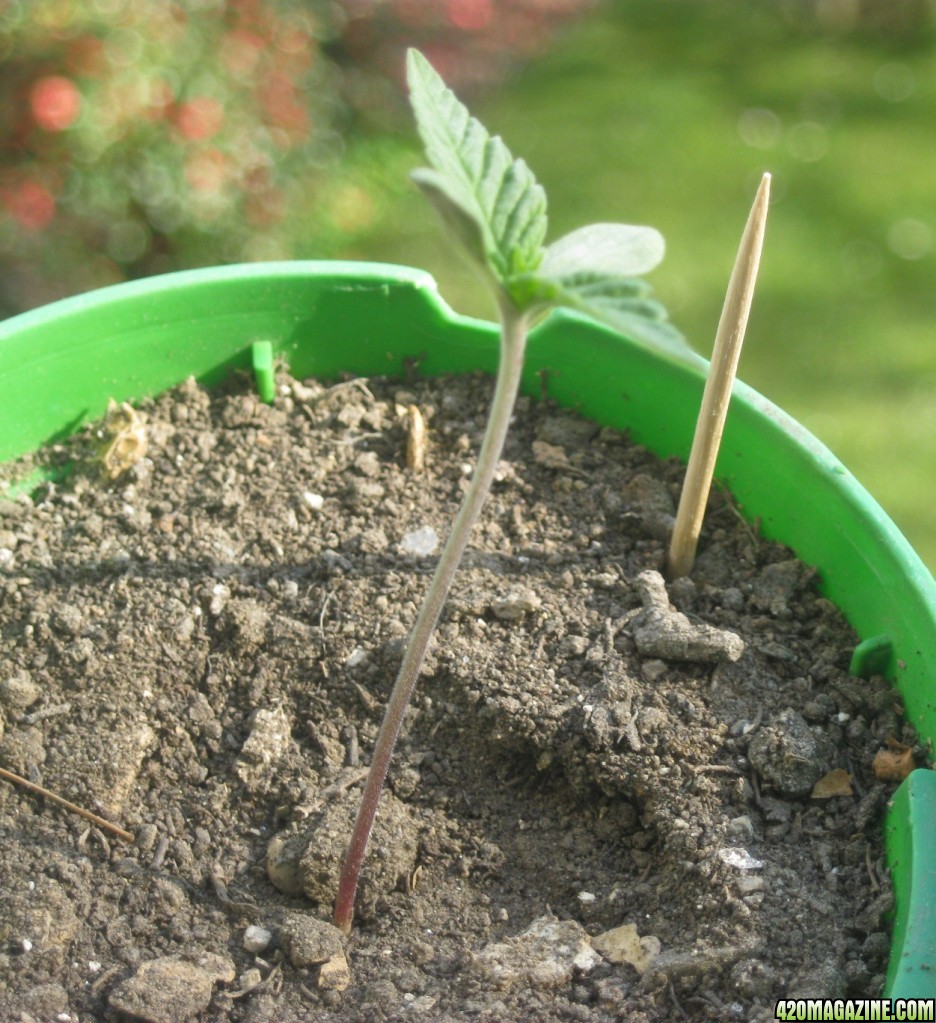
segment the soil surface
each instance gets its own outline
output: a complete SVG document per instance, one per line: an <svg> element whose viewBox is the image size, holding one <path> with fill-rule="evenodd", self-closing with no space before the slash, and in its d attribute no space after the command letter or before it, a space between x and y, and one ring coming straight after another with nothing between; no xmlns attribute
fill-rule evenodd
<svg viewBox="0 0 936 1023"><path fill-rule="evenodd" d="M0 781L0 1020L69 1023L108 1021L271 1023L379 1021L769 1021L777 997L879 994L886 966L891 893L882 858L881 818L892 784L876 780L871 759L893 737L913 742L888 683L847 676L854 634L787 549L761 540L722 493L714 494L693 576L665 586L660 572L682 471L616 434L549 405L522 398L493 491L447 607L394 760L349 940L328 924L339 860L401 650L472 468L491 393L488 379L295 381L281 374L276 403L263 405L241 380L210 394L191 382L37 457L48 463L77 462L68 481L0 504L0 764L128 829L132 844L21 787ZM420 410L428 443L425 470L416 469L421 453L413 405Z"/></svg>

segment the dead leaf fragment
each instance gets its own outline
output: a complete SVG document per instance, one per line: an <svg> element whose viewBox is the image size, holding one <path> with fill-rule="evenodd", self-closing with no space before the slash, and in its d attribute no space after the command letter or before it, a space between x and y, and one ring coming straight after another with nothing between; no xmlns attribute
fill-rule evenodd
<svg viewBox="0 0 936 1023"><path fill-rule="evenodd" d="M887 749L879 750L873 760L872 765L876 779L884 781L903 781L915 767L911 748L889 736L887 740Z"/></svg>
<svg viewBox="0 0 936 1023"><path fill-rule="evenodd" d="M835 797L853 795L850 774L846 770L839 768L828 772L815 783L811 793L811 799L827 799Z"/></svg>
<svg viewBox="0 0 936 1023"><path fill-rule="evenodd" d="M145 418L126 402L117 403L110 398L104 425L106 436L105 445L101 457L103 471L111 479L115 479L130 468L145 456L148 446L148 438Z"/></svg>
<svg viewBox="0 0 936 1023"><path fill-rule="evenodd" d="M630 963L642 976L662 948L659 939L651 935L639 937L636 924L625 924L590 938L591 946L612 963Z"/></svg>

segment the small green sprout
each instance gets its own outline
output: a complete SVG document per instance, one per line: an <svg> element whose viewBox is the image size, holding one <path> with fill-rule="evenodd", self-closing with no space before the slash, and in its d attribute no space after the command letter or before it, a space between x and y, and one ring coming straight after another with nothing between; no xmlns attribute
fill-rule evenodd
<svg viewBox="0 0 936 1023"><path fill-rule="evenodd" d="M415 170L412 177L487 280L496 298L501 322L500 359L489 417L475 472L451 530L409 640L376 743L356 822L344 859L334 911L334 923L347 934L351 928L357 882L394 747L410 697L456 571L488 493L504 444L522 373L525 346L530 325L554 307L567 307L594 315L633 338L657 347L686 349L680 334L667 322L664 307L649 297L650 287L633 276L651 271L664 257L664 239L654 228L603 223L581 228L544 247L547 224L545 193L524 161L514 158L500 138L491 136L454 95L420 52L408 51L407 76L411 103L430 168Z"/></svg>

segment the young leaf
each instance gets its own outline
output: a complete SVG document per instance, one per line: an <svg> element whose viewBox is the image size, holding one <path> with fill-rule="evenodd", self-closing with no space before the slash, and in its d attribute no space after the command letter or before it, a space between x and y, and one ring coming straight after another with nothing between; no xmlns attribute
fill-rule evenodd
<svg viewBox="0 0 936 1023"><path fill-rule="evenodd" d="M456 215L461 222L459 232L463 238L467 221L474 221L483 244L485 260L501 284L513 276L535 271L541 262L547 222L545 193L524 161L514 158L501 139L490 134L467 110L420 53L412 48L407 54L407 77L417 126L429 160L437 175L429 177L418 171L416 181L425 192L427 184L434 205L447 207L446 220ZM477 256L474 245L468 250Z"/></svg>
<svg viewBox="0 0 936 1023"><path fill-rule="evenodd" d="M684 353L692 351L679 331L667 321L667 313L663 305L648 297L652 290L646 282L632 278L586 270L559 277L547 277L536 275L526 279L527 305L545 307L564 307L583 312L603 321L633 339L678 353Z"/></svg>
<svg viewBox="0 0 936 1023"><path fill-rule="evenodd" d="M579 270L561 277L546 277L539 274L528 274L510 281L510 286L517 308L542 312L559 306L585 313L607 323L634 340L679 353L693 352L679 331L667 320L666 308L649 297L654 290L647 281L605 273L595 273L589 270Z"/></svg>
<svg viewBox="0 0 936 1023"><path fill-rule="evenodd" d="M612 223L598 223L571 232L547 247L540 271L544 277L555 278L585 270L620 277L631 277L644 274L655 268L664 259L665 245L662 235L654 228Z"/></svg>
<svg viewBox="0 0 936 1023"><path fill-rule="evenodd" d="M468 253L487 274L491 272L487 256L489 246L483 223L474 210L464 204L449 180L442 173L426 168L420 168L411 172L411 178L464 246Z"/></svg>

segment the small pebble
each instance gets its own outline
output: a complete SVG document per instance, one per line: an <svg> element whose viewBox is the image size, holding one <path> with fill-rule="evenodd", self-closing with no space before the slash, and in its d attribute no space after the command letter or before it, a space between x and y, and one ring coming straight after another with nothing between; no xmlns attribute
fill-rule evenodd
<svg viewBox="0 0 936 1023"><path fill-rule="evenodd" d="M0 703L14 712L24 711L39 699L42 693L40 686L34 682L27 672L23 671L3 680L0 684Z"/></svg>
<svg viewBox="0 0 936 1023"><path fill-rule="evenodd" d="M282 927L281 936L282 943L292 965L297 968L306 968L324 963L343 953L343 935L338 928L307 913L291 912L287 916Z"/></svg>
<svg viewBox="0 0 936 1023"><path fill-rule="evenodd" d="M245 950L253 954L258 954L266 950L272 941L272 933L267 929L258 925L250 925L245 930L243 937L243 946Z"/></svg>
<svg viewBox="0 0 936 1023"><path fill-rule="evenodd" d="M764 862L757 859L752 856L744 849L740 847L730 847L718 849L718 855L721 860L729 866L743 870L756 870L764 867Z"/></svg>
<svg viewBox="0 0 936 1023"><path fill-rule="evenodd" d="M420 556L427 556L435 553L439 544L439 536L431 526L424 526L407 533L401 538L400 547L404 553Z"/></svg>
<svg viewBox="0 0 936 1023"><path fill-rule="evenodd" d="M817 781L831 769L835 748L832 739L818 728L811 727L800 714L788 708L770 721L755 734L748 747L748 758L762 780L774 786L776 790L788 796L799 797L808 795Z"/></svg>
<svg viewBox="0 0 936 1023"><path fill-rule="evenodd" d="M238 978L238 983L242 991L249 991L259 986L262 982L262 974L260 970L256 968L252 968L242 973Z"/></svg>
<svg viewBox="0 0 936 1023"><path fill-rule="evenodd" d="M504 621L520 621L526 614L534 612L540 608L542 602L538 595L530 589L525 587L514 589L492 603L491 610L495 617Z"/></svg>

